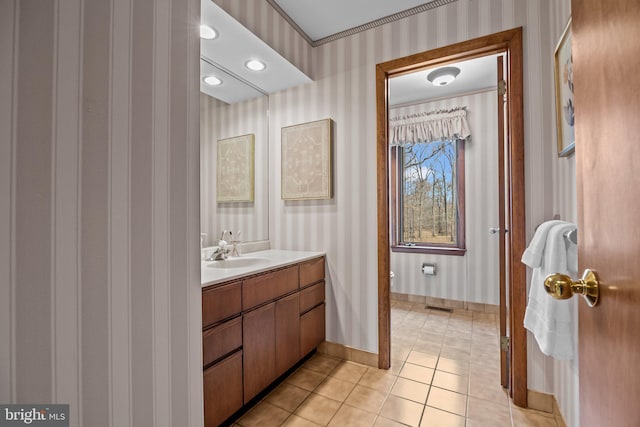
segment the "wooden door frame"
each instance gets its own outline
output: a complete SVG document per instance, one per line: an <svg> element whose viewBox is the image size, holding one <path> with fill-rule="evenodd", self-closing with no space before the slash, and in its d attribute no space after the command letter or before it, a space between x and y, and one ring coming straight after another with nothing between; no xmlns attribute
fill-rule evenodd
<svg viewBox="0 0 640 427"><path fill-rule="evenodd" d="M389 210L388 89L388 78L404 74L435 65L441 65L493 54L505 53L507 68L508 125L507 130L508 152L505 157L505 167L509 173L510 199L506 201L509 214L506 219L510 250L509 255L510 347L511 396L515 405L527 407L527 358L526 333L523 324L526 301L526 268L519 260L526 247L525 220L524 153L522 27L513 29L393 60L376 65L377 141L378 286L379 369L388 369L390 365L390 255Z"/></svg>

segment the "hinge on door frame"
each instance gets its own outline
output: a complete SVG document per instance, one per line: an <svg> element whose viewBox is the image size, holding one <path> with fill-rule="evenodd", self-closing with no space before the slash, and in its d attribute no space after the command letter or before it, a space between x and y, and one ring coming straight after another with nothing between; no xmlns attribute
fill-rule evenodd
<svg viewBox="0 0 640 427"><path fill-rule="evenodd" d="M498 93L503 96L505 101L506 101L507 85L505 80L500 80L498 83Z"/></svg>
<svg viewBox="0 0 640 427"><path fill-rule="evenodd" d="M510 342L510 338L507 336L501 336L500 339L500 346L502 351L507 352L509 351Z"/></svg>

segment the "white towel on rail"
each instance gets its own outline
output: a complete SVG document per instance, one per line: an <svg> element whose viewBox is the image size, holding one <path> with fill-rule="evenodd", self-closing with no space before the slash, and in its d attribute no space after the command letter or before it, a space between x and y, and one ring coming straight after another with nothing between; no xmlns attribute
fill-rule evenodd
<svg viewBox="0 0 640 427"><path fill-rule="evenodd" d="M533 268L529 297L525 313L524 324L525 328L532 332L542 352L547 355L559 359L572 359L575 354L575 330L573 322L573 314L575 299L565 300L556 300L546 293L543 283L548 274L558 273L570 275L575 278L577 274L577 256L576 247L565 238L565 233L576 228L574 224L562 221L550 221L540 225L529 247L523 255L522 262Z"/></svg>

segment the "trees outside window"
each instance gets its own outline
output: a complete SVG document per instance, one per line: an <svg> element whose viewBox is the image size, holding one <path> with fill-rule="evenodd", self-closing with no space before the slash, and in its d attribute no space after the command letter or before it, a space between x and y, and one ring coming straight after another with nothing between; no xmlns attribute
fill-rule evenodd
<svg viewBox="0 0 640 427"><path fill-rule="evenodd" d="M391 157L393 164L391 178L393 184L391 198L395 205L391 208L393 223L393 251L413 251L462 255L465 247L464 240L464 140L443 140L431 142L423 142L392 147Z"/></svg>

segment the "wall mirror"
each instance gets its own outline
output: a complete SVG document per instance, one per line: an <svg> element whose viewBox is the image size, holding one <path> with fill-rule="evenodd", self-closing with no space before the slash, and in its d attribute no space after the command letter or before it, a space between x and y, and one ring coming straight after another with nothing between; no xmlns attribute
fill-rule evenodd
<svg viewBox="0 0 640 427"><path fill-rule="evenodd" d="M223 230L229 230L236 234L241 231L239 238L242 242L269 240L268 219L269 206L268 163L269 156L268 123L268 96L258 93L257 97L231 104L226 103L205 93L200 94L200 127L201 223L201 232L206 234L205 245L215 245ZM224 174L225 170L217 171L217 145L220 140L248 134L254 135L254 199L250 202L217 202L216 178L219 172Z"/></svg>
<svg viewBox="0 0 640 427"><path fill-rule="evenodd" d="M269 101L268 94L308 82L312 80L237 21L217 4L210 0L201 0L200 85L200 132L201 148L200 152L201 184L201 232L207 234L203 242L206 246L215 245L224 230L232 231L243 243L269 240L269 126L268 115ZM221 161L221 169L217 165L218 141L253 134L254 147L253 190L253 200L238 202L219 202L216 191L218 174L225 174L225 163ZM228 168L233 172L233 165L229 163Z"/></svg>

